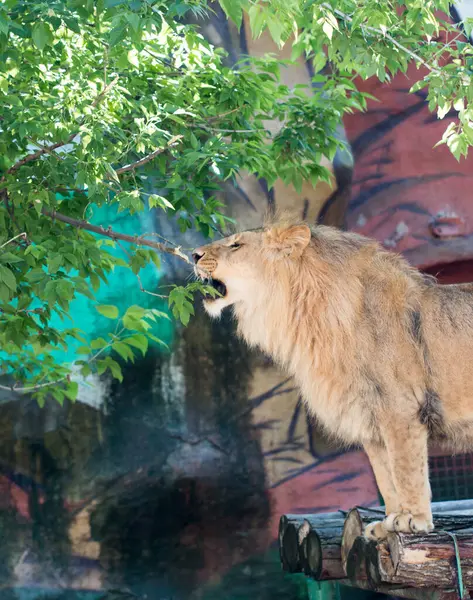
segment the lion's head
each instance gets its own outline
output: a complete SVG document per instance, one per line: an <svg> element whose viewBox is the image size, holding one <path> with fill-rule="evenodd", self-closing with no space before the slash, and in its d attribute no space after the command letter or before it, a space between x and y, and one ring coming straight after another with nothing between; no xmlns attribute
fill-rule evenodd
<svg viewBox="0 0 473 600"><path fill-rule="evenodd" d="M250 294L257 294L262 282L267 281L276 263L289 267L297 264L311 240L311 230L306 224L286 225L279 224L236 234L196 249L193 253L196 274L215 288L221 295L215 298L208 296L204 299L204 307L211 316L218 317L224 308L246 300Z"/></svg>

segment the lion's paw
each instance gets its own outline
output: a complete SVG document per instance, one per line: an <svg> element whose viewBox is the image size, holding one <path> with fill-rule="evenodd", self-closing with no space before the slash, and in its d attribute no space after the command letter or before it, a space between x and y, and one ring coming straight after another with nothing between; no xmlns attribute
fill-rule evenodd
<svg viewBox="0 0 473 600"><path fill-rule="evenodd" d="M378 542L386 538L388 533L387 529L386 529L384 521L376 521L366 526L364 533L364 536L366 540Z"/></svg>
<svg viewBox="0 0 473 600"><path fill-rule="evenodd" d="M432 531L434 527L431 517L426 515L420 514L415 515L408 512L403 512L401 513L391 513L385 518L384 522L386 530L390 532L415 533L428 533Z"/></svg>

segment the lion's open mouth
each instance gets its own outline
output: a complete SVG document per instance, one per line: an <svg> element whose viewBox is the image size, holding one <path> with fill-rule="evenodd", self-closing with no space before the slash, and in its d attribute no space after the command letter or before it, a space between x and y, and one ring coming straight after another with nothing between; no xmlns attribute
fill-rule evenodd
<svg viewBox="0 0 473 600"><path fill-rule="evenodd" d="M215 279L207 280L203 280L206 286L214 288L221 296L213 296L212 294L205 292L203 293L204 299L208 301L212 300L216 300L217 298L226 296L227 292L227 289L224 283L219 280Z"/></svg>

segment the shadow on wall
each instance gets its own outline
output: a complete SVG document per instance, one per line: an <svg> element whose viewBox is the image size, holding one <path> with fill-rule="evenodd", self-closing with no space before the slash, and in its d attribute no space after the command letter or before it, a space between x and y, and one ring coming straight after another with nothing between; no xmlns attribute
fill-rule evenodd
<svg viewBox="0 0 473 600"><path fill-rule="evenodd" d="M128 369L124 384L113 386L107 402L107 416L104 426L103 461L94 459L94 470L102 473L106 463L114 474L122 470L124 478L98 501L91 517L92 537L100 543L102 564L117 577L123 575L125 583L140 587L140 581L164 579L175 589L188 593L200 582L212 578L213 574L268 545L267 525L270 509L266 489L263 459L257 437L251 425L251 415L246 411L252 360L247 349L234 339L229 345L233 325L228 319L209 327L208 318L199 311L178 342L170 360L161 363L148 359L134 369Z"/></svg>

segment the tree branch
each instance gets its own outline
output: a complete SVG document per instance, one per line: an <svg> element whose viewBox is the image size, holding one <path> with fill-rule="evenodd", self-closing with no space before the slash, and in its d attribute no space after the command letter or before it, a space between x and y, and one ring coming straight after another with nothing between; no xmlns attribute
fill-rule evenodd
<svg viewBox="0 0 473 600"><path fill-rule="evenodd" d="M146 164L170 148L177 145L183 137L183 135L178 135L173 137L168 141L166 145L157 149L151 153L135 162L129 164L117 169L116 170L117 176L127 172L132 171Z"/></svg>
<svg viewBox="0 0 473 600"><path fill-rule="evenodd" d="M18 388L14 386L10 386L0 385L0 389L17 393L24 393L33 392L46 387L58 384L66 380L68 376L65 376L52 382L48 382L31 386L24 387Z"/></svg>
<svg viewBox="0 0 473 600"><path fill-rule="evenodd" d="M132 236L113 231L111 228L104 229L102 226L93 225L86 221L72 218L57 212L48 210L43 208L41 213L45 216L63 222L79 229L84 229L115 240L119 240L138 245L149 247L161 252L175 256L190 265L192 264L191 260L181 251L179 247L173 248L159 242L143 239L143 236Z"/></svg>
<svg viewBox="0 0 473 600"><path fill-rule="evenodd" d="M36 151L27 155L22 159L17 162L11 167L8 169L7 174L11 174L15 172L23 166L28 163L36 160L45 154L49 154L56 149L65 145L71 142L77 134L77 132L75 132L69 136L66 141L57 142L47 147L43 147Z"/></svg>
<svg viewBox="0 0 473 600"><path fill-rule="evenodd" d="M112 88L117 84L119 79L117 75L109 84L108 84L104 86L103 90L98 95L95 99L92 104L92 108L96 108L105 96L110 90Z"/></svg>
<svg viewBox="0 0 473 600"><path fill-rule="evenodd" d="M441 74L441 71L430 65L421 57L397 41L396 39L386 32L384 32L380 29L371 26L360 24L360 26L363 30L378 34L387 39L398 48L420 63L430 71L436 74ZM353 21L352 17L329 5L324 3L321 6L333 12L348 23Z"/></svg>
<svg viewBox="0 0 473 600"><path fill-rule="evenodd" d="M57 142L51 145L42 147L36 151L27 155L14 164L14 165L7 170L7 174L11 174L15 172L23 166L28 163L36 160L45 154L48 154L60 147L64 146L72 142L78 133L76 130L74 133L70 134L66 141ZM100 92L92 103L92 108L96 108L98 105L109 91L118 81L118 77L111 82ZM1 182L5 181L5 177L3 177L0 181ZM84 120L78 125L81 125Z"/></svg>

